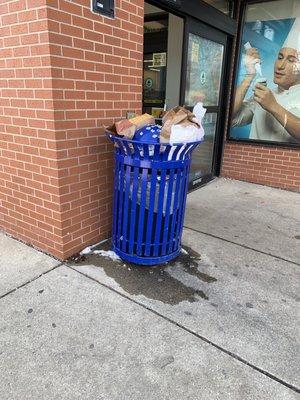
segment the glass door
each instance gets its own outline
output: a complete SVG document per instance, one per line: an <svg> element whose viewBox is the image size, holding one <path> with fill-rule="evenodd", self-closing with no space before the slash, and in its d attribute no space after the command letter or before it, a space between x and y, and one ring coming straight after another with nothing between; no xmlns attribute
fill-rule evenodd
<svg viewBox="0 0 300 400"><path fill-rule="evenodd" d="M181 103L191 110L195 104L199 101L203 102L204 106L207 110L203 121L203 125L205 132L205 137L204 141L194 152L192 160L190 175L190 190L209 181L216 173L218 162L219 152L217 148L222 134L220 127L225 124L221 124L224 85L224 64L227 38L225 34L189 18L186 23L185 36L185 44L183 68L181 96Z"/></svg>

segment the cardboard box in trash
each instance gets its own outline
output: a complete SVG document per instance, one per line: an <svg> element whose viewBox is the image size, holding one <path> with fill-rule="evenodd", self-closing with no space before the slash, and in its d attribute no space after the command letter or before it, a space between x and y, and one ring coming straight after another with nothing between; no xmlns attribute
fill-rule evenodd
<svg viewBox="0 0 300 400"><path fill-rule="evenodd" d="M155 120L151 115L147 114L144 114L130 119L124 119L117 122L112 126L107 129L109 132L123 136L129 139L133 138L136 131L148 125L155 124Z"/></svg>

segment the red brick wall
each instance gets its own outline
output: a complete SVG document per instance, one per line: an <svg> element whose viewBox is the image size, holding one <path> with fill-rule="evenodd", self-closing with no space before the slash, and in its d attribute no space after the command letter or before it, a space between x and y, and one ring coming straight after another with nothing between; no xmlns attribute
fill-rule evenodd
<svg viewBox="0 0 300 400"><path fill-rule="evenodd" d="M255 183L267 185L280 188L298 191L300 190L300 150L243 144L228 142L225 145L222 169L222 176Z"/></svg>
<svg viewBox="0 0 300 400"><path fill-rule="evenodd" d="M61 246L61 236L59 231L61 224L58 196L54 122L50 60L50 52L45 2L38 0L28 0L26 1L5 1L0 6L0 16L1 22L0 39L0 159L0 226L9 233L47 251L56 254L57 246Z"/></svg>
<svg viewBox="0 0 300 400"><path fill-rule="evenodd" d="M111 224L112 148L104 135L103 127L124 116L127 110L140 112L142 87L143 0L116 0L116 16L114 20L103 17L90 11L90 0L78 0L74 2L63 0L19 0L0 5L2 25L1 33L2 69L1 91L0 168L1 217L0 225L7 232L63 259L82 249L87 245L109 236Z"/></svg>
<svg viewBox="0 0 300 400"><path fill-rule="evenodd" d="M111 145L107 143L102 127L111 124L113 120L124 117L128 110L141 112L143 41L143 1L116 0L116 18L112 21L90 11L90 0L79 0L75 2L49 0L48 7L49 32L51 47L51 64L52 68L54 108L59 115L56 119L55 126L57 140L56 144L61 156L58 157L58 175L61 198L63 247L64 256L68 256L90 243L109 237L111 228L112 182L112 171L113 165Z"/></svg>

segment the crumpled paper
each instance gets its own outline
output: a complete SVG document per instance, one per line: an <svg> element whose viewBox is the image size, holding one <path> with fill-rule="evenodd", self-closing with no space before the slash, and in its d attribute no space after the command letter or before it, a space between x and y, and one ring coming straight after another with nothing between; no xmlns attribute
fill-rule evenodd
<svg viewBox="0 0 300 400"><path fill-rule="evenodd" d="M163 125L160 136L160 143L168 143L172 144L177 143L186 143L190 142L199 141L203 139L204 135L204 130L202 124L202 120L205 114L206 110L201 102L198 102L195 106L192 113L184 107L176 107L168 111L164 116L162 121Z"/></svg>

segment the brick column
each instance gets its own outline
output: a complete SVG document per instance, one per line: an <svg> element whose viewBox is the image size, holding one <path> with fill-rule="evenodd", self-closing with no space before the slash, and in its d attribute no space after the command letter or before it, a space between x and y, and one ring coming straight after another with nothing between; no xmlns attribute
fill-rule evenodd
<svg viewBox="0 0 300 400"><path fill-rule="evenodd" d="M143 1L116 1L116 17L113 21L90 11L90 0L79 0L75 3L65 0L21 0L9 1L0 7L1 23L1 43L0 164L0 200L1 214L0 225L6 232L58 257L63 260L86 246L110 235L112 191L112 148L105 138L103 127L124 116L127 110L141 112L143 42Z"/></svg>
<svg viewBox="0 0 300 400"><path fill-rule="evenodd" d="M62 244L60 231L61 221L59 198L59 190L57 186L57 156L55 140L54 116L52 89L52 79L46 2L38 0L28 0L26 1L8 1L0 6L1 24L1 37L0 62L1 68L0 121L0 202L1 212L0 224L3 229L14 236L56 255L61 254L57 251Z"/></svg>

